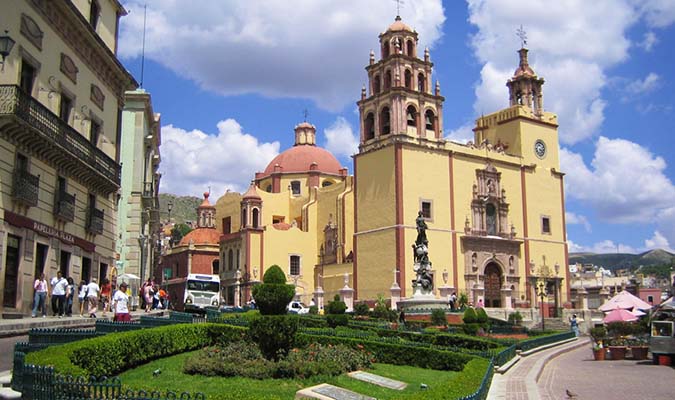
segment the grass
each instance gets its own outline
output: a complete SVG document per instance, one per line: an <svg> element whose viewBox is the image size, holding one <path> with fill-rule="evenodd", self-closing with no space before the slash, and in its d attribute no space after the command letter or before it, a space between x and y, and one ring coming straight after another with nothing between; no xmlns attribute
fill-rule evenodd
<svg viewBox="0 0 675 400"><path fill-rule="evenodd" d="M408 387L402 391L392 390L356 380L345 375L334 377L313 377L309 379L289 379L257 380L246 378L225 378L187 375L182 373L183 363L194 351L154 361L123 373L120 378L126 388L153 390L169 390L179 393L184 391L204 393L208 399L220 400L227 399L293 399L297 390L322 383L328 383L380 399L410 399L457 398L471 393L476 390L487 367L488 360L478 359L469 362L462 373L432 370L406 366L399 366L384 364L376 364L369 372L408 383ZM153 378L153 371L161 368L161 374ZM429 388L425 391L420 388L421 383L427 384Z"/></svg>

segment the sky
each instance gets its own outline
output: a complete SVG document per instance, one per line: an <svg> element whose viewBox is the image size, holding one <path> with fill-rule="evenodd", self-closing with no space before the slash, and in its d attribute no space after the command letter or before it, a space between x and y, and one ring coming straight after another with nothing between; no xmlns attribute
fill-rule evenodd
<svg viewBox="0 0 675 400"><path fill-rule="evenodd" d="M561 170L565 173L566 215L569 251L638 253L657 248L675 250L675 67L675 1L671 0L403 0L399 10L403 21L419 32L419 52L428 46L434 66L433 81L438 80L445 100L443 120L446 139L462 142L473 139L471 129L476 118L509 106L506 82L517 66L520 41L515 32L522 25L526 32L530 65L544 80L544 109L559 115ZM256 172L263 170L275 155L293 145L293 127L305 118L317 127L317 143L331 151L352 173L352 154L357 152L359 123L356 102L365 83L370 49L379 49L378 35L393 22L398 10L396 0L122 0L129 14L121 19L118 55L125 66L151 95L155 112L161 113L161 192L197 196L210 189L213 200L229 190L243 192ZM146 28L143 42L144 5Z"/></svg>

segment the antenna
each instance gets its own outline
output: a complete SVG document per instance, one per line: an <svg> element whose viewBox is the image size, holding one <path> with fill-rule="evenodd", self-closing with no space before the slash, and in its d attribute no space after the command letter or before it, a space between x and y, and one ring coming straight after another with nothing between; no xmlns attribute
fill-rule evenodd
<svg viewBox="0 0 675 400"><path fill-rule="evenodd" d="M516 30L516 35L520 38L521 42L521 48L525 48L525 47L527 44L527 35L525 30L524 29L522 23L519 28L519 29Z"/></svg>
<svg viewBox="0 0 675 400"><path fill-rule="evenodd" d="M147 4L145 4L144 7L143 31L142 42L142 49L141 70L141 74L140 85L139 85L142 89L143 85L144 75L144 62L145 48L146 26L147 8Z"/></svg>

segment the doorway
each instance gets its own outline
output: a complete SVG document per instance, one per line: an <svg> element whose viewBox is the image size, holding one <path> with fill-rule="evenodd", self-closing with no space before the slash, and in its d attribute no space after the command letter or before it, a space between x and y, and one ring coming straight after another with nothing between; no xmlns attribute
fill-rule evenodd
<svg viewBox="0 0 675 400"><path fill-rule="evenodd" d="M43 244L37 243L36 253L35 260L35 269L34 271L36 280L40 275L44 272L44 268L46 263L49 246Z"/></svg>
<svg viewBox="0 0 675 400"><path fill-rule="evenodd" d="M484 277L485 287L485 307L501 307L501 293L502 275L500 267L496 263L492 262L486 266Z"/></svg>
<svg viewBox="0 0 675 400"><path fill-rule="evenodd" d="M22 238L8 234L5 273L5 280L3 302L3 307L15 308L17 303L18 274L19 266L20 242Z"/></svg>

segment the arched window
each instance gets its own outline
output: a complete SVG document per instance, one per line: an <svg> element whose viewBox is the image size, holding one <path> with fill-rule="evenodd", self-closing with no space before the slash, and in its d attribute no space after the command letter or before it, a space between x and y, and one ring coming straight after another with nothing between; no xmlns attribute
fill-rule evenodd
<svg viewBox="0 0 675 400"><path fill-rule="evenodd" d="M407 51L407 55L411 57L414 57L414 44L412 40L408 40L406 43Z"/></svg>
<svg viewBox="0 0 675 400"><path fill-rule="evenodd" d="M228 252L228 256L227 267L228 270L232 270L234 268L233 255L233 251L231 248Z"/></svg>
<svg viewBox="0 0 675 400"><path fill-rule="evenodd" d="M253 228L258 228L259 226L259 210L258 208L254 208L252 211L252 224Z"/></svg>
<svg viewBox="0 0 675 400"><path fill-rule="evenodd" d="M384 107L381 112L380 116L381 130L381 135L386 135L390 133L391 132L390 119L390 111L388 107Z"/></svg>
<svg viewBox="0 0 675 400"><path fill-rule="evenodd" d="M364 124L364 138L366 141L374 138L375 136L375 126L374 117L373 113L368 113L365 119Z"/></svg>
<svg viewBox="0 0 675 400"><path fill-rule="evenodd" d="M490 203L486 205L486 216L487 234L495 236L497 235L497 226L496 209L493 204Z"/></svg>
<svg viewBox="0 0 675 400"><path fill-rule="evenodd" d="M239 264L240 256L240 249L237 249L236 256L235 265L237 270L241 269L240 268L240 262Z"/></svg>
<svg viewBox="0 0 675 400"><path fill-rule="evenodd" d="M220 260L216 259L212 261L212 274L217 275L219 275L220 271L219 266L219 261Z"/></svg>
<svg viewBox="0 0 675 400"><path fill-rule="evenodd" d="M404 74L405 80L405 87L412 90L413 88L412 75L411 71L406 69Z"/></svg>
<svg viewBox="0 0 675 400"><path fill-rule="evenodd" d="M376 75L373 80L373 94L379 94L381 89L381 80L380 75Z"/></svg>
<svg viewBox="0 0 675 400"><path fill-rule="evenodd" d="M291 184L291 190L293 195L296 196L301 194L301 182L299 181L292 181Z"/></svg>
<svg viewBox="0 0 675 400"><path fill-rule="evenodd" d="M425 76L423 73L419 73L418 76L418 90L421 92L426 92L426 81Z"/></svg>
<svg viewBox="0 0 675 400"><path fill-rule="evenodd" d="M425 128L428 130L434 130L435 128L435 116L432 110L427 110L425 114Z"/></svg>
<svg viewBox="0 0 675 400"><path fill-rule="evenodd" d="M386 42L386 41L382 43L382 57L383 59L389 57L390 53L390 46L389 42Z"/></svg>
<svg viewBox="0 0 675 400"><path fill-rule="evenodd" d="M416 127L417 125L417 112L414 106L412 105L411 105L407 107L406 113L407 125L410 126Z"/></svg>
<svg viewBox="0 0 675 400"><path fill-rule="evenodd" d="M242 227L246 227L247 225L247 216L246 209L244 208L241 213L241 225Z"/></svg>
<svg viewBox="0 0 675 400"><path fill-rule="evenodd" d="M392 83L392 77L390 69L385 72L384 82L384 86L385 90L390 88Z"/></svg>

